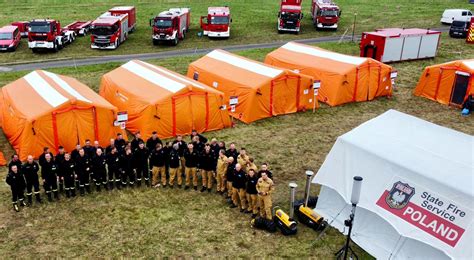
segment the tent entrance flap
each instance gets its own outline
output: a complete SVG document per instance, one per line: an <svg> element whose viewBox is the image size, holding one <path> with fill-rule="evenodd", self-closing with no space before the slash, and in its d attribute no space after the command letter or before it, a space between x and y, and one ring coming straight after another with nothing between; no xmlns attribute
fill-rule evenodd
<svg viewBox="0 0 474 260"><path fill-rule="evenodd" d="M204 132L208 130L209 124L209 104L208 93L203 93L189 92L184 94L172 97L172 113L173 127L172 132L174 137L179 133L190 133L193 128L200 132ZM205 121L200 119L205 118Z"/></svg>
<svg viewBox="0 0 474 260"><path fill-rule="evenodd" d="M468 89L469 80L470 78L470 74L462 72L456 72L455 76L455 80L454 82L450 100L450 105L457 106L462 106L463 103Z"/></svg>
<svg viewBox="0 0 474 260"><path fill-rule="evenodd" d="M74 147L78 144L84 143L86 139L99 140L98 131L98 120L95 107L81 107L73 106L61 111L56 111L52 113L52 119L55 148L57 152L59 146L70 147Z"/></svg>
<svg viewBox="0 0 474 260"><path fill-rule="evenodd" d="M270 96L270 109L269 114L270 116L281 115L289 113L296 112L299 106L300 97L300 93L301 77L291 76L288 76L271 81ZM295 97L295 99L292 98Z"/></svg>

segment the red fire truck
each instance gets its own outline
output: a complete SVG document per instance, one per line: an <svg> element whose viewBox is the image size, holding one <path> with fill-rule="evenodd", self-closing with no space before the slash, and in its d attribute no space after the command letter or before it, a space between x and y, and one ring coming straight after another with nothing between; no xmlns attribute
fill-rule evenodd
<svg viewBox="0 0 474 260"><path fill-rule="evenodd" d="M278 14L278 26L277 28L279 33L286 32L290 32L299 33L301 20L303 18L302 9L302 0L281 0L280 6L280 10Z"/></svg>
<svg viewBox="0 0 474 260"><path fill-rule="evenodd" d="M11 23L12 24L10 25L17 26L20 32L22 38L23 37L27 37L28 35L28 26L29 22L27 21L19 21Z"/></svg>
<svg viewBox="0 0 474 260"><path fill-rule="evenodd" d="M200 20L201 28L204 32L202 33L210 37L230 38L230 24L232 21L229 7L225 6L226 7L208 7L208 12L207 16L201 16Z"/></svg>
<svg viewBox="0 0 474 260"><path fill-rule="evenodd" d="M173 45L177 45L179 41L184 39L186 34L189 30L190 22L190 8L172 8L167 11L162 12L152 19L150 19L150 25L152 28L152 36L153 44L157 45L161 42L167 41L172 43Z"/></svg>
<svg viewBox="0 0 474 260"><path fill-rule="evenodd" d="M49 19L37 19L29 22L28 29L28 45L30 49L34 52L40 49L52 49L53 51L57 51L75 40L76 36L75 31L63 30L60 25L60 22L55 20Z"/></svg>
<svg viewBox="0 0 474 260"><path fill-rule="evenodd" d="M135 7L131 6L124 7L115 7L100 16L94 21L92 23L90 28L91 32L91 48L96 49L115 49L127 39L129 33L136 29L136 14Z"/></svg>
<svg viewBox="0 0 474 260"><path fill-rule="evenodd" d="M340 8L331 0L312 0L311 10L311 14L314 26L318 29L328 28L329 29L336 29L337 31L338 26L338 22L340 18L341 14Z"/></svg>

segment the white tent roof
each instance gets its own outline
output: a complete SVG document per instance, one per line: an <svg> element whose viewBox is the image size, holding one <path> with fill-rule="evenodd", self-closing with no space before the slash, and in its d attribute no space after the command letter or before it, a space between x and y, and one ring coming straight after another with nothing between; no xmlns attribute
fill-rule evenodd
<svg viewBox="0 0 474 260"><path fill-rule="evenodd" d="M378 258L405 258L409 256L416 258L441 258L449 256L455 258L472 258L473 233L472 229L474 201L474 137L392 110L391 110L339 137L313 181L323 185L316 211L326 217L333 226L343 231L343 221L349 216L352 178L357 175L363 177L362 192L356 215L353 240L370 253Z"/></svg>

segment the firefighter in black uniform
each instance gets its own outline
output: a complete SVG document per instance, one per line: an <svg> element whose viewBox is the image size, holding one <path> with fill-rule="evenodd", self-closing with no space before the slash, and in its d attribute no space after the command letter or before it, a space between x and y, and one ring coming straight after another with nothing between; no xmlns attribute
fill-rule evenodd
<svg viewBox="0 0 474 260"><path fill-rule="evenodd" d="M62 175L64 181L66 197L68 198L72 196L72 197L76 197L75 186L75 179L76 175L75 170L75 164L73 160L72 161L71 156L69 153L65 153L64 158L64 159L59 165L60 171Z"/></svg>
<svg viewBox="0 0 474 260"><path fill-rule="evenodd" d="M197 130L193 129L190 136L191 140L194 141L194 139L196 136L199 137L199 141L204 144L208 142L208 139L202 135L197 132Z"/></svg>
<svg viewBox="0 0 474 260"><path fill-rule="evenodd" d="M138 147L134 152L134 158L136 173L137 178L136 180L137 182L137 186L141 186L141 181L142 177L143 177L147 186L149 185L149 169L148 164L149 152L142 140L140 143L139 141Z"/></svg>
<svg viewBox="0 0 474 260"><path fill-rule="evenodd" d="M155 149L152 150L150 157L150 169L152 172L152 186L155 187L159 187L159 177L161 180L161 185L165 188L167 184L165 166L167 158L167 153L161 144L157 144Z"/></svg>
<svg viewBox="0 0 474 260"><path fill-rule="evenodd" d="M65 155L65 151L63 146L59 146L58 148L58 152L54 158L54 160L58 167L58 177L62 177L63 176L61 172L59 171L61 170L60 167L61 164L64 160ZM64 182L63 178L59 178L58 182L59 184L59 191L62 192L64 191Z"/></svg>
<svg viewBox="0 0 474 260"><path fill-rule="evenodd" d="M8 168L10 171L11 167L11 166L16 165L18 170L22 170L21 169L22 164L17 154L13 154L15 155L12 155L12 158L8 165Z"/></svg>
<svg viewBox="0 0 474 260"><path fill-rule="evenodd" d="M93 149L94 155L94 157L97 153L97 150L100 149L101 149L103 154L105 155L105 151L103 147L101 145L100 147L99 141L94 141L94 145L92 149Z"/></svg>
<svg viewBox="0 0 474 260"><path fill-rule="evenodd" d="M127 179L130 186L130 187L134 187L135 178L134 159L133 155L131 151L131 148L127 147L126 149L125 147L125 152L122 156L120 161L121 163L121 168L122 172L121 174L123 187L127 187Z"/></svg>
<svg viewBox="0 0 474 260"><path fill-rule="evenodd" d="M94 147L91 145L91 141L88 139L85 140L85 145L81 148L83 148L85 153L88 157L90 159L92 159L95 155Z"/></svg>
<svg viewBox="0 0 474 260"><path fill-rule="evenodd" d="M7 175L6 179L6 183L11 186L12 197L13 207L16 212L20 211L19 210L18 204L19 202L21 206L26 206L26 203L24 201L24 193L25 187L26 185L24 176L22 174L19 169L17 165L12 165L12 166Z"/></svg>
<svg viewBox="0 0 474 260"><path fill-rule="evenodd" d="M28 202L31 206L32 202L32 198L33 190L34 187L34 192L36 199L37 202L40 203L42 202L40 196L40 192L38 172L40 168L38 164L34 160L33 156L28 154L27 161L22 167L22 174L24 175L26 182L27 196Z"/></svg>
<svg viewBox="0 0 474 260"><path fill-rule="evenodd" d="M136 132L133 140L132 140L130 145L131 145L132 152L135 153L135 150L139 148L139 146L140 142L144 142L141 138L141 134L139 130L138 132Z"/></svg>
<svg viewBox="0 0 474 260"><path fill-rule="evenodd" d="M82 148L80 144L77 144L75 149L71 152L71 159L74 160L79 156L79 150Z"/></svg>
<svg viewBox="0 0 474 260"><path fill-rule="evenodd" d="M202 180L202 187L201 192L204 192L207 187L208 192L211 192L213 183L214 182L215 168L215 160L216 162L215 156L209 144L206 144L204 150L200 155L199 162L199 166L201 174Z"/></svg>
<svg viewBox="0 0 474 260"><path fill-rule="evenodd" d="M155 150L157 144L163 144L159 137L158 136L156 131L154 131L153 130L152 135L148 140L147 139L146 146L149 151L151 151Z"/></svg>
<svg viewBox="0 0 474 260"><path fill-rule="evenodd" d="M105 148L105 152L106 156L111 153L111 151L115 146L115 139L110 139L110 144Z"/></svg>
<svg viewBox="0 0 474 260"><path fill-rule="evenodd" d="M185 162L185 190L189 189L191 182L191 176L193 180L194 191L195 190L197 190L198 181L197 172L198 163L199 157L199 153L194 148L192 143L188 144L188 149L184 152Z"/></svg>
<svg viewBox="0 0 474 260"><path fill-rule="evenodd" d="M178 154L180 158L180 162L181 161L179 169L177 173L177 178L178 178L177 182L178 186L182 187L182 178L185 173L185 162L184 153L186 149L187 151L187 144L183 139L181 135L179 135L175 138L177 139L173 141L173 145L176 144L178 145Z"/></svg>
<svg viewBox="0 0 474 260"><path fill-rule="evenodd" d="M176 143L177 144L173 144L173 147L169 154L169 176L170 174L169 183L170 188L173 188L175 179L180 172L180 170L179 172L181 158L180 158L178 150L179 150L179 145ZM178 175L179 179L181 179L180 175Z"/></svg>
<svg viewBox="0 0 474 260"><path fill-rule="evenodd" d="M59 201L59 195L57 181L57 177L58 167L50 154L46 154L45 156L45 160L42 167L41 168L41 173L43 181L43 185L47 196L48 197L48 201L52 201L52 193L54 194L54 198Z"/></svg>
<svg viewBox="0 0 474 260"><path fill-rule="evenodd" d="M229 148L226 152L226 156L229 157L233 157L235 162L237 162L237 158L239 154L239 153L236 148L234 143L231 143Z"/></svg>
<svg viewBox="0 0 474 260"><path fill-rule="evenodd" d="M102 149L101 148L97 148L95 157L92 160L92 170L94 174L96 189L99 193L101 190L101 186L102 184L107 191L107 186L107 182L106 157L103 153Z"/></svg>
<svg viewBox="0 0 474 260"><path fill-rule="evenodd" d="M114 144L117 149L118 153L120 154L124 154L127 143L123 138L123 135L120 133L118 133Z"/></svg>
<svg viewBox="0 0 474 260"><path fill-rule="evenodd" d="M106 155L107 161L108 171L108 175L109 189L113 189L114 187L114 176L115 178L115 186L119 189L121 189L121 183L120 185L121 180L120 159L120 155L119 155L116 147L114 145L111 150L109 154Z"/></svg>
<svg viewBox="0 0 474 260"><path fill-rule="evenodd" d="M192 141L193 146L196 151L197 151L199 155L200 154L204 151L205 143L201 142L199 136L194 136L193 140Z"/></svg>
<svg viewBox="0 0 474 260"><path fill-rule="evenodd" d="M48 147L44 147L43 149L43 153L39 156L39 160L38 161L40 166L43 167L44 161L45 163L45 158L46 154L48 154L52 157L50 158L54 158L53 154L51 153L49 148Z"/></svg>
<svg viewBox="0 0 474 260"><path fill-rule="evenodd" d="M89 158L85 153L84 149L81 148L79 151L79 156L74 160L75 162L75 168L79 181L79 187L81 196L85 195L84 188L89 193L91 192L90 187L90 173L92 169L91 168L92 166Z"/></svg>

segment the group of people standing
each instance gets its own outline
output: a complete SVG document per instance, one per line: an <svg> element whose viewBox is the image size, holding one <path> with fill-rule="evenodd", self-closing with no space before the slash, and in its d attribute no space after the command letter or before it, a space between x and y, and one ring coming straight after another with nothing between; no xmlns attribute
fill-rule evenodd
<svg viewBox="0 0 474 260"><path fill-rule="evenodd" d="M81 196L91 192L91 185L95 185L97 192L101 191L102 187L107 190L120 189L127 187L142 186L142 179L147 186L151 186L155 188L163 187L191 189L198 190L200 176L201 180L201 192L212 192L215 182L217 193L226 196L231 208L240 208L240 212L251 213L254 218L260 213L261 217L272 219L271 209L272 205L271 195L274 190L273 177L265 162L259 169L243 147L239 151L232 142L227 149L223 141L218 142L214 137L209 143L207 138L193 130L190 142L186 143L181 136L177 136L175 140L164 144L155 131L146 142L142 140L140 132L135 133L133 140L127 142L120 133L110 143L104 150L96 140L93 144L87 139L84 146L78 145L70 153L60 146L55 157L46 146L37 163L31 155L27 157L27 161L23 163L19 160L18 155L13 155L8 167L9 171L5 181L11 186L13 206L15 211L19 211L19 207L33 204L33 193L37 202L41 203L39 171L48 201L59 200L59 194L64 192L67 197L75 197L77 188ZM27 204L25 200L25 188L26 192Z"/></svg>

